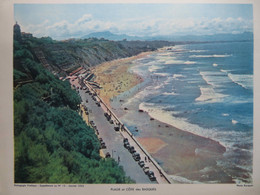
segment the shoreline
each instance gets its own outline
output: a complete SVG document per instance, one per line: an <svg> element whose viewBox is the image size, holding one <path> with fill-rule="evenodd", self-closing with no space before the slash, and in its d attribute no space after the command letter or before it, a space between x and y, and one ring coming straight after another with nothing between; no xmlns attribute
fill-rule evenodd
<svg viewBox="0 0 260 195"><path fill-rule="evenodd" d="M137 55L125 58L118 59L111 61L102 63L98 65L91 68L92 73L94 73L95 77L95 81L100 84L103 88L97 90L98 95L102 97L103 101L109 106L110 106L110 101L115 97L126 91L127 91L144 81L142 77L136 74L131 73L128 71L133 61L148 55L152 53L153 52L143 52Z"/></svg>
<svg viewBox="0 0 260 195"><path fill-rule="evenodd" d="M144 83L145 79L134 73L129 73L129 70L134 60L144 57L150 54L152 52L146 52L129 58L121 59L101 64L97 67L94 67L94 73L97 77L97 82L102 81L109 73L111 78L115 78L111 83L106 83L106 87L110 84L110 87L102 90L110 89L110 93L103 93L99 90L99 95L107 101L112 109L118 116L129 128L137 139L142 145L156 160L160 164L167 174L171 175L184 176L189 179L199 181L207 182L207 178L212 177L213 171L216 175L215 179L221 182L232 183L232 178L226 174L224 178L222 178L223 171L217 170L217 159L221 158L226 150L226 148L218 142L214 140L180 129L156 119L152 119L148 112L139 112L139 105L134 102L130 103L127 107L124 107L126 101L135 96L144 86L127 93L130 90L143 83ZM112 89L117 85L113 82L117 79L117 75L121 76L118 83L123 83L126 75L126 84L132 81L134 85L129 85L122 89L121 93ZM117 97L124 92L124 97L117 98ZM211 170L205 171L204 169L208 167ZM206 174L208 177L203 178ZM137 128L138 132L135 131Z"/></svg>

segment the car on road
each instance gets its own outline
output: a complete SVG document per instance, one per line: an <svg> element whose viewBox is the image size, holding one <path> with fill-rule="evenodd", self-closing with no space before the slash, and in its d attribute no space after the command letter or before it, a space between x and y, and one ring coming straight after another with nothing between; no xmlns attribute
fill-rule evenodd
<svg viewBox="0 0 260 195"><path fill-rule="evenodd" d="M140 155L136 152L135 152L131 154L133 155L131 156L135 157L136 155Z"/></svg>
<svg viewBox="0 0 260 195"><path fill-rule="evenodd" d="M125 148L128 149L130 148L130 144L127 142L125 142L124 145Z"/></svg>
<svg viewBox="0 0 260 195"><path fill-rule="evenodd" d="M143 170L146 175L149 173L149 167L143 167Z"/></svg>
<svg viewBox="0 0 260 195"><path fill-rule="evenodd" d="M156 179L155 175L154 177L154 172L153 171L149 171L147 175L148 175L148 176L151 181L155 181Z"/></svg>
<svg viewBox="0 0 260 195"><path fill-rule="evenodd" d="M111 117L108 113L104 113L104 114L108 121L110 121Z"/></svg>
<svg viewBox="0 0 260 195"><path fill-rule="evenodd" d="M140 159L140 154L136 152L132 154L133 157L135 161L139 161L141 158Z"/></svg>
<svg viewBox="0 0 260 195"><path fill-rule="evenodd" d="M130 148L128 149L130 153L132 153L136 152L136 151L134 147L135 146L130 146Z"/></svg>
<svg viewBox="0 0 260 195"><path fill-rule="evenodd" d="M126 142L128 142L128 138L124 138L123 140L124 144Z"/></svg>
<svg viewBox="0 0 260 195"><path fill-rule="evenodd" d="M101 149L105 149L106 147L105 142L103 141L100 142L101 145Z"/></svg>
<svg viewBox="0 0 260 195"><path fill-rule="evenodd" d="M135 161L140 161L141 158L140 155L136 155L134 158Z"/></svg>
<svg viewBox="0 0 260 195"><path fill-rule="evenodd" d="M105 158L110 158L111 156L109 152L107 152L105 156Z"/></svg>
<svg viewBox="0 0 260 195"><path fill-rule="evenodd" d="M140 167L144 167L145 165L144 161L139 161L138 163Z"/></svg>
<svg viewBox="0 0 260 195"><path fill-rule="evenodd" d="M147 175L150 176L152 176L153 175L154 177L154 172L152 171L148 171Z"/></svg>

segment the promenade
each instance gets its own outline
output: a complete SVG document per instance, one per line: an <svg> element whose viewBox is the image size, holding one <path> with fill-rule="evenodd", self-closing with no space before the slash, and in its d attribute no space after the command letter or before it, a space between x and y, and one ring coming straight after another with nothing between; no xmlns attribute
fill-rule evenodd
<svg viewBox="0 0 260 195"><path fill-rule="evenodd" d="M82 107L86 106L88 115L82 113L86 119L86 122L93 121L91 125L96 129L97 136L105 142L106 148L101 150L101 156L105 156L108 151L113 159L114 158L123 168L127 176L133 179L137 183L142 184L147 183L156 183L163 184L170 183L168 176L150 155L138 142L131 133L121 122L111 110L107 106L98 95L92 95L96 93L94 90L86 81L85 84L92 94L86 93L86 90L79 85L78 79L73 79L75 80L70 83L76 87L79 87L78 91L80 96L82 100ZM128 139L131 146L134 146L135 150L140 154L141 160L145 161L145 166L149 168L150 171L153 171L157 181L151 181L148 176L144 173L143 169L138 165L138 161L135 161L130 152L124 147L123 142L124 137ZM103 114L108 113L111 117L113 124L109 122ZM119 126L121 130L115 131L114 126ZM100 106L97 105L99 102Z"/></svg>

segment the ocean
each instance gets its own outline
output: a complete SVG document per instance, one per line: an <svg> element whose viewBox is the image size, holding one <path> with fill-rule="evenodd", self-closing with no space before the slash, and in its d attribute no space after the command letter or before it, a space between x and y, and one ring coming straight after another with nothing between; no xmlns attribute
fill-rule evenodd
<svg viewBox="0 0 260 195"><path fill-rule="evenodd" d="M151 117L189 132L216 140L226 147L224 158L218 161L218 166L222 167L228 174L232 176L237 183L244 181L251 182L252 171L253 141L253 42L218 42L212 43L178 45L168 48L164 48L145 57L134 61L133 66L130 70L144 78L145 82L134 97L135 101L138 101L139 108L149 113ZM248 176L237 173L242 172Z"/></svg>

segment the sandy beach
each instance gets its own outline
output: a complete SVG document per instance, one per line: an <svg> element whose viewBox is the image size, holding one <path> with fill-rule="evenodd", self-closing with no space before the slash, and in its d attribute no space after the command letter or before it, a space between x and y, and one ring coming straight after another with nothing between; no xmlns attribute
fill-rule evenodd
<svg viewBox="0 0 260 195"><path fill-rule="evenodd" d="M132 63L132 61L150 54L150 52L145 52L136 56L128 57L128 58L113 60L115 61L106 62L92 68L91 70L95 75L95 81L100 84L102 88L98 90L97 91L98 95L100 95L105 103L110 106L110 100L120 94L130 89L143 81L143 79L139 76L135 74L130 73L128 70Z"/></svg>
<svg viewBox="0 0 260 195"><path fill-rule="evenodd" d="M154 119L149 116L148 113L139 111L139 105L137 102L133 101L126 103L129 98L133 97L137 92L128 93L121 98L114 98L124 92L143 82L144 78L130 72L128 71L134 60L147 56L150 53L142 53L140 55L128 58L116 60L111 62L107 62L93 68L92 70L95 75L95 81L101 85L102 89L98 90L98 93L105 102L109 104L120 119L127 125L129 129L133 131L136 138L161 166L167 174L172 175L175 182L174 176L184 177L191 181L206 182L211 181L211 183L217 182L226 183L232 183L232 178L216 166L217 160L221 158L226 149L219 143L211 139L199 136L177 128Z"/></svg>

